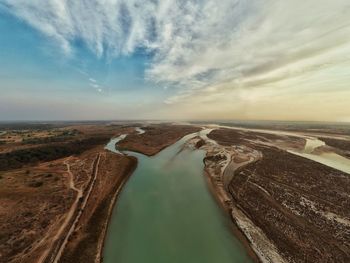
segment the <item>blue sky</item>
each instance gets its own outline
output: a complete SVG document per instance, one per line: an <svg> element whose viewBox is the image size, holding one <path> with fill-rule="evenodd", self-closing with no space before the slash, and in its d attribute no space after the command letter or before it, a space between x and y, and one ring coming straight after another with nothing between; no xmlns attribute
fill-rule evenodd
<svg viewBox="0 0 350 263"><path fill-rule="evenodd" d="M130 112L141 105L156 104L165 96L167 92L155 84L147 83L144 77L144 71L150 55L141 50L129 55L114 59L103 57L98 57L86 47L84 43L77 41L72 44L75 54L69 57L65 56L59 48L43 34L32 28L21 20L5 12L0 12L0 30L2 37L0 43L0 72L1 84L0 88L2 95L0 99L1 120L50 119L95 119L124 118L123 114ZM137 118L137 112L129 117ZM108 107L100 107L101 103Z"/></svg>
<svg viewBox="0 0 350 263"><path fill-rule="evenodd" d="M288 120L350 121L350 90L348 85L350 78L350 3L346 0L277 1L273 0L225 0L221 1L207 0L174 1L108 0L103 1L33 0L0 0L0 120L111 119L272 119Z"/></svg>

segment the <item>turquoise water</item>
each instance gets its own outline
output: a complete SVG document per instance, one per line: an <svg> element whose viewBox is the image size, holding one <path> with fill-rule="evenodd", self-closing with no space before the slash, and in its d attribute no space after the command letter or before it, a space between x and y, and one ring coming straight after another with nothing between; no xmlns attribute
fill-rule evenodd
<svg viewBox="0 0 350 263"><path fill-rule="evenodd" d="M181 150L184 141L194 135L190 135L164 150L154 157L147 157L140 154L128 153L138 158L138 167L125 186L116 204L109 228L104 253L104 263L214 263L251 262L244 248L231 232L230 227L230 220L220 209L208 190L203 172L203 165L204 151Z"/></svg>

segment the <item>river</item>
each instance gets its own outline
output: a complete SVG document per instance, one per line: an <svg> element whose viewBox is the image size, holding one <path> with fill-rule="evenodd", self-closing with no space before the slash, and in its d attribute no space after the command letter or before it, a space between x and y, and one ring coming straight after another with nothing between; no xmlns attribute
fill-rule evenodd
<svg viewBox="0 0 350 263"><path fill-rule="evenodd" d="M304 148L302 151L288 150L288 152L320 163L346 173L350 174L350 159L344 157L334 152L314 153L314 150L319 147L327 144L315 137L312 137L308 135L304 135L301 133L297 133L285 131L275 130L256 129L227 126L213 124L209 127L219 128L236 129L234 130L252 131L262 133L266 133L271 134L293 136L303 138L307 141Z"/></svg>
<svg viewBox="0 0 350 263"><path fill-rule="evenodd" d="M143 128L137 127L136 126L135 131L139 133L137 134L141 134L145 133L145 130L141 129Z"/></svg>
<svg viewBox="0 0 350 263"><path fill-rule="evenodd" d="M109 142L105 147L105 149L106 149L115 153L123 154L118 150L117 150L115 146L116 146L117 143L126 138L127 134L123 134L115 138L112 138Z"/></svg>
<svg viewBox="0 0 350 263"><path fill-rule="evenodd" d="M221 209L212 196L208 189L206 180L203 173L204 166L203 161L206 152L199 150L181 150L185 141L197 134L190 134L151 158L141 154L130 152L126 153L138 157L138 167L123 189L119 197L110 222L104 250L104 263L193 263L197 262L206 263L218 262L222 263L243 262L252 262L242 244L235 238L230 228L231 221ZM114 150L111 146L112 142L108 145L109 149Z"/></svg>
<svg viewBox="0 0 350 263"><path fill-rule="evenodd" d="M350 174L350 159L344 157L336 153L332 152L314 153L314 150L318 147L326 145L324 144L326 143L316 138L308 138L307 137L305 146L303 151L299 152L293 151L287 151L294 154L320 163L333 168L344 172Z"/></svg>

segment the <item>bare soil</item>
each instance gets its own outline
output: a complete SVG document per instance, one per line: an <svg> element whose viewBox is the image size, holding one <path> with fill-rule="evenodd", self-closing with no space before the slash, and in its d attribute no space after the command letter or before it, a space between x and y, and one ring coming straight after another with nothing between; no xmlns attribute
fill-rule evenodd
<svg viewBox="0 0 350 263"><path fill-rule="evenodd" d="M96 183L89 197L86 207L85 207L72 235L69 240L62 256L58 262L79 262L90 263L99 262L105 236L107 225L113 206L115 198L121 188L135 168L138 161L134 158L111 153L106 151L101 154L101 158ZM79 174L79 168L73 166L73 173Z"/></svg>
<svg viewBox="0 0 350 263"><path fill-rule="evenodd" d="M45 238L48 235L53 235L57 230L64 214L68 211L75 197L75 192L67 188L65 174L65 166L61 160L55 162L47 163L28 169L13 170L5 172L1 172L0 189L0 262L6 263L11 262L37 262L38 255L44 251L47 241Z"/></svg>
<svg viewBox="0 0 350 263"><path fill-rule="evenodd" d="M29 145L16 142L2 145L6 149L3 158L6 162L0 173L0 263L77 262L99 262L108 220L117 194L136 166L136 159L111 153L103 149L105 143L112 137L128 132L134 132L134 127L126 127L118 125L84 125L63 127L61 132L75 130L74 138L70 137L64 142ZM6 165L9 161L9 155L18 161L18 170ZM37 132L42 135L39 140L44 141L52 135L48 130ZM24 152L25 157L37 157L33 163L30 158L16 158ZM48 161L44 149L53 149ZM68 151L57 151L68 144ZM29 131L18 133L24 135ZM86 140L93 143L85 144ZM78 192L81 197L77 199Z"/></svg>
<svg viewBox="0 0 350 263"><path fill-rule="evenodd" d="M154 125L144 128L146 132L142 134L135 134L129 135L122 141L118 145L119 149L123 149L141 153L150 156L157 154L161 150L174 143L182 137L190 133L196 132L200 130L200 128L194 126L184 125Z"/></svg>
<svg viewBox="0 0 350 263"><path fill-rule="evenodd" d="M320 137L318 138L326 143L326 145L327 145L332 147L336 149L338 154L342 155L347 158L350 158L350 140L339 139L326 137Z"/></svg>
<svg viewBox="0 0 350 263"><path fill-rule="evenodd" d="M215 140L220 144L228 146L235 145L244 145L252 148L262 153L262 158L235 171L229 186L228 191L234 204L260 229L276 247L285 260L289 262L350 262L350 176L345 173L287 152L273 145L277 140L274 136L263 135L267 143L257 143L256 133L224 129L212 131L208 137ZM295 140L287 137L282 140Z"/></svg>

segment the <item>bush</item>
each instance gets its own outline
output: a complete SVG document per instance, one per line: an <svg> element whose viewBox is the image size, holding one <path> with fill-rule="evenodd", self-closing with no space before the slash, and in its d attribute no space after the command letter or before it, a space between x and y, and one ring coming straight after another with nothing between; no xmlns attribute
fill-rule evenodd
<svg viewBox="0 0 350 263"><path fill-rule="evenodd" d="M61 143L57 143L48 145L44 145L33 148L17 150L10 152L0 154L0 170L6 170L20 168L24 165L33 164L44 161L50 161L72 155L81 153L98 145L107 143L110 137L92 137L84 139Z"/></svg>
<svg viewBox="0 0 350 263"><path fill-rule="evenodd" d="M42 186L43 184L43 182L41 181L32 181L34 182L30 182L28 185L31 187L37 188Z"/></svg>

